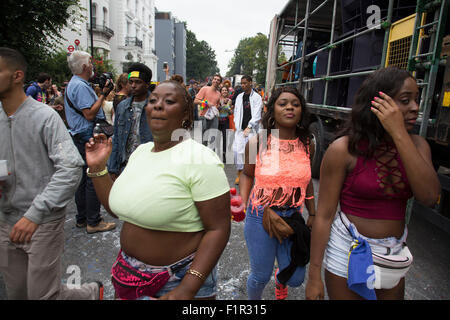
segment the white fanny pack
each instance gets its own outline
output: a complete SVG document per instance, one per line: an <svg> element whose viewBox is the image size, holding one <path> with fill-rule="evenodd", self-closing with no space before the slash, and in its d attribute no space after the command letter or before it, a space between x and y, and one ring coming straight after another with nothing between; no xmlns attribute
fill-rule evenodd
<svg viewBox="0 0 450 320"><path fill-rule="evenodd" d="M204 116L207 120L211 120L219 116L219 112L217 108L214 106L210 106Z"/></svg>
<svg viewBox="0 0 450 320"><path fill-rule="evenodd" d="M409 269L412 263L413 259L412 255L409 249L405 242L402 250L398 253L394 255L383 255L377 254L372 252L373 263L374 263L375 278L374 289L390 289L396 286L399 282L405 276Z"/></svg>
<svg viewBox="0 0 450 320"><path fill-rule="evenodd" d="M372 250L372 255L375 279L374 284L374 289L391 289L395 287L408 271L413 261L413 257L409 249L403 240L406 240L406 230L404 236L397 243L390 245L386 245L386 243L382 243L384 239L373 239L362 236L369 243ZM348 219L343 212L339 212L342 224L348 229L350 236L351 234L349 227L351 223L353 227L353 230L357 230L355 226ZM385 248L387 253L383 254L373 251L382 251L378 248ZM396 252L391 254L394 248ZM401 249L398 250L399 245L401 245Z"/></svg>

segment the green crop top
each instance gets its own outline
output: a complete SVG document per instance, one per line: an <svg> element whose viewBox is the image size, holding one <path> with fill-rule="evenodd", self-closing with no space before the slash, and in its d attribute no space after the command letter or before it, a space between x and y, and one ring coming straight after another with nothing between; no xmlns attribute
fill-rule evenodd
<svg viewBox="0 0 450 320"><path fill-rule="evenodd" d="M188 139L169 149L159 152L152 152L153 142L140 145L132 154L125 169L113 185L109 198L109 207L120 219L144 228L164 231L187 232L196 232L204 229L197 209L194 202L209 200L229 192L230 188L224 170L224 165L213 151L192 139Z"/></svg>

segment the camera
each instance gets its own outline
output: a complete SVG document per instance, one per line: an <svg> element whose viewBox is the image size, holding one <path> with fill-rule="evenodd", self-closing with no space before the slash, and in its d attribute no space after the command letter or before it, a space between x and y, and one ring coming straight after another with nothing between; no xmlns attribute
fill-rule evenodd
<svg viewBox="0 0 450 320"><path fill-rule="evenodd" d="M111 90L114 88L114 84L112 80L112 73L108 72L104 73L103 73L98 76L94 78L92 82L99 85L100 89L104 90L102 89L105 87L107 80L111 80L111 81L108 86L108 89Z"/></svg>

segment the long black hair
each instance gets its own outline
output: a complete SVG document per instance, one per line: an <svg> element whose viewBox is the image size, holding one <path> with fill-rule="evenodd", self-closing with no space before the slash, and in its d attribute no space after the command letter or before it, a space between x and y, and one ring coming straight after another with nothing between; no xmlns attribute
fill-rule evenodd
<svg viewBox="0 0 450 320"><path fill-rule="evenodd" d="M409 78L413 78L411 74L406 70L395 67L386 67L378 70L368 76L362 84L355 95L352 107L351 117L345 126L343 132L338 136L349 135L348 149L350 154L357 156L372 157L377 146L386 142L386 132L378 118L371 110L371 102L374 98L379 96L379 90L393 98L400 90L403 85L405 80ZM361 140L367 142L367 148L361 149L359 148Z"/></svg>
<svg viewBox="0 0 450 320"><path fill-rule="evenodd" d="M296 96L300 101L301 107L302 109L301 118L296 127L296 135L302 143L306 150L309 150L310 133L308 129L310 120L309 112L307 111L306 104L306 100L297 88L295 87L284 86L273 90L270 98L267 104L267 110L264 114L262 118L262 122L263 128L267 130L268 137L271 133L271 129L275 129L275 121L274 110L276 101L282 93L290 93Z"/></svg>

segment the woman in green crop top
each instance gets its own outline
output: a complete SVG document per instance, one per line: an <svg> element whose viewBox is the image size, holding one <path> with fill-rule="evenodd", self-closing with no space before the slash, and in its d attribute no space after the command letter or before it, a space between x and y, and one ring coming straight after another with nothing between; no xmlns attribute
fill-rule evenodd
<svg viewBox="0 0 450 320"><path fill-rule="evenodd" d="M121 236L121 251L113 269L113 278L125 281L139 274L144 278L170 269L168 282L159 289L142 285L130 295L126 288L113 281L117 299L201 299L215 299L215 266L227 243L230 232L229 186L223 169L223 165L213 151L190 139L172 141L172 135L176 129L186 129L192 126L193 106L192 99L178 83L167 81L157 86L149 98L149 102L145 109L146 117L154 138L154 142L143 144L133 153L122 175L114 183L105 171L107 160L111 150L111 139L107 140L104 135L97 136L86 143L87 162L98 197L107 211L114 216L124 220ZM135 272L128 274L114 275L114 269L119 264L127 263ZM179 161L191 149L196 156L201 155L204 163ZM157 292L148 296L144 292L152 292L154 288Z"/></svg>

